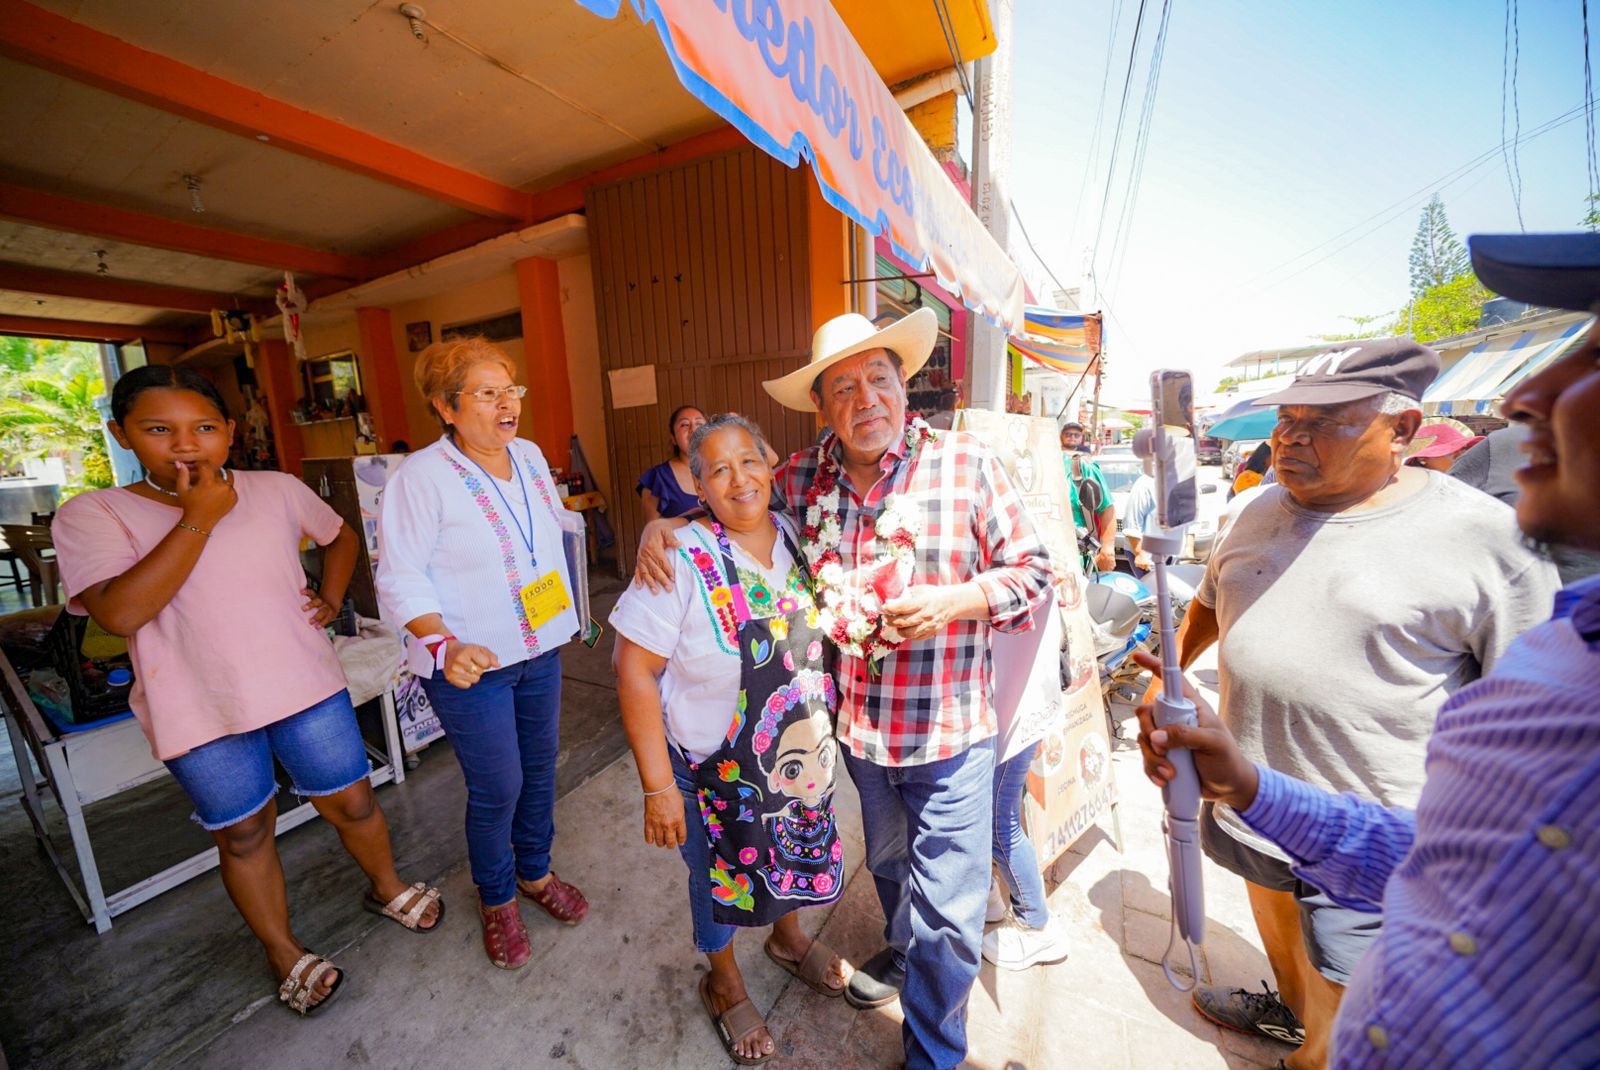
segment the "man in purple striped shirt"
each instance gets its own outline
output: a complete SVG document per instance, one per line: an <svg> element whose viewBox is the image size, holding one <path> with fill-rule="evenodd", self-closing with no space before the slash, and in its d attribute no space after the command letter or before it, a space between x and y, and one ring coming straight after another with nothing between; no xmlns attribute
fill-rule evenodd
<svg viewBox="0 0 1600 1070"><path fill-rule="evenodd" d="M1458 691L1442 708L1428 748L1427 779L1415 812L1325 791L1246 760L1218 718L1202 705L1199 727L1153 728L1149 707L1140 707L1145 770L1159 786L1172 779L1168 748L1192 749L1206 798L1225 803L1292 858L1294 872L1341 904L1383 914L1383 929L1352 976L1334 1027L1329 1064L1336 1068L1600 1068L1600 929L1593 917L1600 877L1600 578L1590 577L1561 589L1551 618L1517 639L1485 678ZM1600 551L1600 324L1594 324L1578 349L1518 384L1504 400L1504 414L1528 428L1516 516L1524 534L1543 543ZM1493 291L1536 305L1600 312L1600 234L1476 236L1470 242L1476 275Z"/></svg>

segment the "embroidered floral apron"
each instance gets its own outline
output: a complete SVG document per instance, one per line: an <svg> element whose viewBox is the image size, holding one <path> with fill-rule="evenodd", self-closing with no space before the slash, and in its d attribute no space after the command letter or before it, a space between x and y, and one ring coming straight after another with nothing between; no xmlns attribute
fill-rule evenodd
<svg viewBox="0 0 1600 1070"><path fill-rule="evenodd" d="M723 746L697 765L689 763L697 783L700 815L711 847L713 914L718 923L765 927L798 907L832 902L841 893L842 850L831 804L839 749L832 733L837 693L825 661L825 637L816 624L817 613L802 582L778 592L742 584L725 531L714 522L721 566L702 548L689 551L722 629L736 643L741 663L741 686ZM803 560L781 524L778 531L797 564ZM774 615L754 618L751 605Z"/></svg>

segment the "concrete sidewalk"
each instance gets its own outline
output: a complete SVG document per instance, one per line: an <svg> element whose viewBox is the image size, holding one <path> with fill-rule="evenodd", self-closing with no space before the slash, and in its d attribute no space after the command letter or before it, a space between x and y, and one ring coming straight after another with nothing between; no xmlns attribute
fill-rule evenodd
<svg viewBox="0 0 1600 1070"><path fill-rule="evenodd" d="M444 883L453 910L444 932L420 937L385 924L339 955L350 981L328 1013L300 1022L265 997L203 1051L173 1052L161 1065L204 1067L435 1067L714 1068L730 1067L694 991L705 961L691 951L682 865L676 854L643 845L635 770L627 757L560 801L557 869L589 894L592 914L580 928L565 929L526 909L535 950L534 965L513 974L492 970L483 959L467 873L457 870ZM1158 795L1143 778L1130 743L1115 753L1126 844L1120 855L1105 829L1092 830L1055 866L1051 908L1067 922L1074 951L1065 962L1016 974L985 965L970 1003L971 1066L988 1070L1270 1068L1289 1049L1219 1030L1197 1016L1185 995L1170 988L1158 964L1168 938L1169 915ZM866 1013L813 993L768 962L760 949L761 931L745 931L736 944L752 997L768 1017L780 1049L772 1070L856 1070L898 1066L902 1057L898 1004ZM1207 864L1209 933L1201 972L1220 981L1250 986L1270 973L1255 938L1242 883ZM846 957L859 961L881 946L883 920L869 876L859 869L832 913L807 910L806 929L817 930ZM861 858L858 804L847 779L837 794L849 857Z"/></svg>
<svg viewBox="0 0 1600 1070"><path fill-rule="evenodd" d="M1198 1015L1186 995L1171 988L1159 964L1169 939L1170 916L1164 840L1160 833L1160 796L1144 777L1133 743L1118 744L1114 759L1120 791L1124 852L1118 853L1106 826L1089 831L1046 875L1052 913L1065 920L1073 949L1067 961L1022 972L999 971L985 961L969 1004L969 1066L983 1070L1186 1070L1270 1068L1292 1048L1219 1029ZM898 1066L902 1056L899 1005L862 1013L794 983L787 988L768 1019L781 1055L767 1064L775 1070L858 1070ZM1204 980L1250 987L1271 975L1255 932L1242 882L1207 862L1205 873L1209 927L1200 966ZM881 947L883 919L870 879L863 871L852 884L821 934L844 956L858 962Z"/></svg>
<svg viewBox="0 0 1600 1070"><path fill-rule="evenodd" d="M358 910L359 877L326 826L316 822L282 840L300 935L348 971L347 983L327 1010L303 1021L279 1006L259 955L213 874L192 882L123 917L104 938L83 927L49 870L27 852L31 833L13 827L4 842L28 915L6 943L0 973L14 985L0 1015L14 1066L324 1069L331 1066L500 1068L563 1067L591 1070L720 1070L731 1068L695 993L705 960L692 951L682 863L676 853L644 845L636 772L629 756L603 763L622 748L605 666L572 660L571 757L583 769L563 767L555 869L586 892L593 908L582 927L563 928L527 907L535 960L520 972L495 971L484 959L460 834L462 787L448 754L432 754L408 783L380 790L406 873L439 873L450 912L440 932L416 935ZM1159 795L1143 778L1131 742L1113 748L1126 850L1119 854L1106 827L1093 829L1052 868L1050 902L1070 933L1072 953L1064 963L1012 974L984 966L970 1002L970 1066L991 1070L1272 1067L1289 1049L1216 1029L1160 973L1169 920ZM902 1055L898 1004L865 1013L812 993L765 958L759 930L742 932L736 945L751 995L779 1042L772 1070L856 1070L899 1066ZM846 776L835 797L851 869L845 895L833 909L803 911L803 926L858 962L881 946L883 922L871 881L861 870L859 802ZM1259 949L1241 881L1206 864L1209 929L1202 974L1249 988L1271 974Z"/></svg>

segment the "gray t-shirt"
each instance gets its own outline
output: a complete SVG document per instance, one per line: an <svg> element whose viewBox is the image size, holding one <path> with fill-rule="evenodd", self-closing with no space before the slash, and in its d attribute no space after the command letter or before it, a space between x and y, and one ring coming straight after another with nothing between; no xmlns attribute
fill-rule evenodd
<svg viewBox="0 0 1600 1070"><path fill-rule="evenodd" d="M1196 598L1216 610L1219 626L1220 712L1247 758L1314 784L1393 805L1414 806L1424 780L1424 753L1438 710L1451 694L1485 674L1517 634L1548 617L1559 582L1554 567L1523 547L1511 508L1444 475L1430 473L1422 490L1377 510L1328 514L1300 508L1280 485L1268 488L1242 511L1210 562ZM1244 826L1226 820L1230 833Z"/></svg>

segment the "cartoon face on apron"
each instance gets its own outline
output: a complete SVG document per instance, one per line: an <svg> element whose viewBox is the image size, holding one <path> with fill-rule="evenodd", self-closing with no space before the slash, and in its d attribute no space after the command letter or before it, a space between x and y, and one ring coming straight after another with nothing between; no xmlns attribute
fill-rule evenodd
<svg viewBox="0 0 1600 1070"><path fill-rule="evenodd" d="M720 615L724 628L734 630L741 663L741 689L722 748L691 769L696 777L701 818L711 848L713 917L722 924L766 926L798 907L830 903L841 893L842 850L831 804L839 751L833 733L837 693L826 660L826 637L816 625L816 611L798 569L787 589L777 592L742 584L725 531L713 522L721 566L702 550L690 551L712 605L728 611ZM804 559L781 524L778 529L796 563ZM752 604L769 610L771 616L753 617Z"/></svg>

